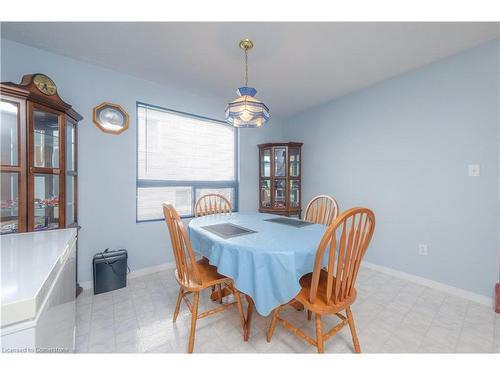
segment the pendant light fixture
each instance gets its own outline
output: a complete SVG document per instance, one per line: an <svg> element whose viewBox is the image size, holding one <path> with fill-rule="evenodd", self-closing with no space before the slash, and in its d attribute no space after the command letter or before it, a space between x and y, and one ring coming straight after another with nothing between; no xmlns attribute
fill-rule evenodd
<svg viewBox="0 0 500 375"><path fill-rule="evenodd" d="M250 39L244 39L239 42L239 47L244 50L245 56L245 86L241 87L237 90L238 97L227 105L225 113L226 122L236 127L247 128L255 128L260 127L266 123L269 120L270 116L268 107L262 102L255 98L257 92L255 88L248 86L248 51L253 48L254 44Z"/></svg>

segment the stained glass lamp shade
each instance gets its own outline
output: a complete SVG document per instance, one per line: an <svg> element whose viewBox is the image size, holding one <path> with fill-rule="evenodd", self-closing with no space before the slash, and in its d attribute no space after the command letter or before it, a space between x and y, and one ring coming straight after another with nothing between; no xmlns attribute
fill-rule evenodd
<svg viewBox="0 0 500 375"><path fill-rule="evenodd" d="M227 105L225 113L225 118L228 123L236 127L245 128L255 128L260 127L268 121L270 116L268 107L254 96L257 92L255 88L247 87L240 87L237 91L238 97Z"/></svg>
<svg viewBox="0 0 500 375"><path fill-rule="evenodd" d="M239 43L239 47L244 50L245 56L245 85L237 90L238 97L227 105L225 113L225 118L227 122L235 127L244 128L257 128L262 126L268 121L270 116L268 107L262 102L255 98L257 92L256 89L248 86L248 50L252 49L254 45L250 39L242 39Z"/></svg>

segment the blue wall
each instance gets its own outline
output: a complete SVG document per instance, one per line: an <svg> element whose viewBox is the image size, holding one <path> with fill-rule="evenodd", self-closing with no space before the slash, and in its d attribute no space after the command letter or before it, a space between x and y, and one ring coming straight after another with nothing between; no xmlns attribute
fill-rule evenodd
<svg viewBox="0 0 500 375"><path fill-rule="evenodd" d="M258 201L258 163L256 144L276 140L304 141L304 204L315 194L327 193L337 197L342 209L358 205L372 207L377 216L376 234L367 256L368 261L489 296L498 277L499 171L499 140L498 123L499 97L498 42L491 42L344 97L281 122L275 119L266 127L257 131L250 129L240 131L240 210L256 210ZM1 44L1 80L19 82L24 73L44 72L54 79L63 98L85 117L81 124L79 136L79 211L81 224L79 277L81 281L91 280L91 256L105 247L129 249L131 269L138 269L172 261L165 225L161 222L135 223L135 183L136 143L135 102L140 101L220 119L228 98L204 97L177 87L167 87L110 70L2 39ZM104 101L116 102L124 106L131 116L131 128L120 136L107 135L98 130L91 121L92 107ZM481 164L481 178L467 177L467 164ZM417 248L420 243L429 244L429 256L419 256Z"/></svg>
<svg viewBox="0 0 500 375"><path fill-rule="evenodd" d="M19 82L24 74L42 72L48 75L56 82L61 97L85 117L79 127L79 222L81 226L79 245L79 281L91 280L91 261L93 254L106 248L126 248L129 252L129 263L132 270L161 264L173 260L165 224L161 222L136 223L136 101L139 101L223 120L223 113L226 102L233 98L234 92L229 93L227 98L208 97L200 96L177 87L167 87L110 70L6 40L1 38L1 81ZM281 140L280 120L274 119L265 128L257 130L248 129L240 131L240 210L256 210L258 206L258 161L257 144L274 140ZM131 119L130 128L119 136L105 134L92 123L92 108L104 101L118 103L128 110Z"/></svg>
<svg viewBox="0 0 500 375"><path fill-rule="evenodd" d="M498 278L498 170L498 112L499 108L498 41L490 42L344 97L285 120L283 126L286 138L304 142L303 189L305 203L316 194L327 193L337 198L342 210L358 205L372 208L376 214L377 222L375 237L365 259L371 262L491 297ZM481 164L481 177L467 177L467 164ZM429 244L429 256L418 256L418 244Z"/></svg>

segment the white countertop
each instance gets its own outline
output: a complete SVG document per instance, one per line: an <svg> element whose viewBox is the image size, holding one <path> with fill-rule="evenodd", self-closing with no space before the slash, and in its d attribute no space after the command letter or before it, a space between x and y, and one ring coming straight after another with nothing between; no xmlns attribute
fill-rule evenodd
<svg viewBox="0 0 500 375"><path fill-rule="evenodd" d="M0 236L1 268L1 289L0 294L2 310L2 326L13 323L10 317L7 322L5 313L15 311L15 320L19 321L34 318L40 303L44 296L39 295L46 283L50 282L50 278L58 263L65 254L77 233L75 228L67 229L4 235ZM17 305L23 308L13 308Z"/></svg>

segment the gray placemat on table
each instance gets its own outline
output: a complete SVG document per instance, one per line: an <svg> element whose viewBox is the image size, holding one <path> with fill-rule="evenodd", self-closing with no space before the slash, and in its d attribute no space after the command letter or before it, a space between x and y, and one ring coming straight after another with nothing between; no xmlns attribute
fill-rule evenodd
<svg viewBox="0 0 500 375"><path fill-rule="evenodd" d="M230 223L220 223L222 224L217 224L205 226L200 227L222 238L226 239L235 237L249 234L256 233L256 231L246 228Z"/></svg>
<svg viewBox="0 0 500 375"><path fill-rule="evenodd" d="M275 223L287 225L299 228L302 227L312 225L313 223L301 220L288 218L284 217L279 217L281 218L276 218L266 219L263 221L273 222Z"/></svg>

